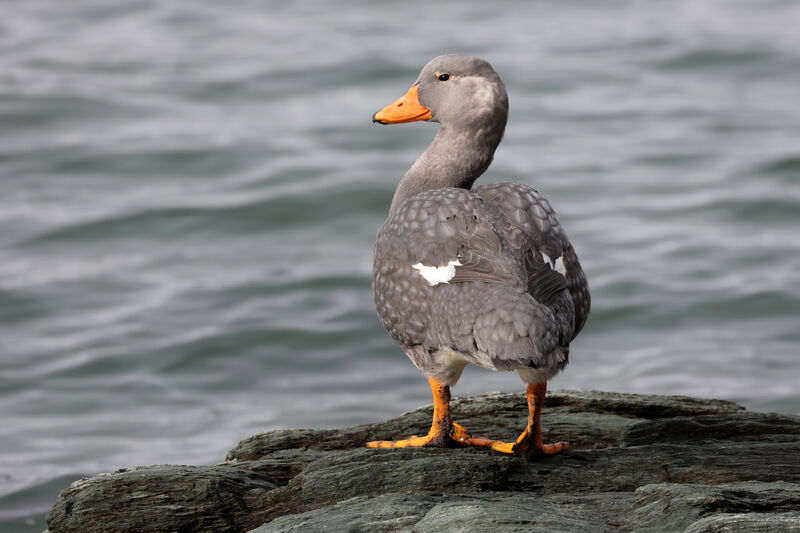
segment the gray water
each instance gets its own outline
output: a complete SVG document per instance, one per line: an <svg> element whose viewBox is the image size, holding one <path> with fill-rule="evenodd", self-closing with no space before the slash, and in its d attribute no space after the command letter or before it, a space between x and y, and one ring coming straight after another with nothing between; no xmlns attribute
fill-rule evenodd
<svg viewBox="0 0 800 533"><path fill-rule="evenodd" d="M537 187L550 198L580 255L593 292L592 317L571 351L571 365L550 386L721 397L761 410L800 412L800 26L800 3L786 1L567 2L395 3L27 0L0 4L0 530L38 531L59 490L80 476L138 464L217 462L240 439L260 430L305 426L341 426L383 419L429 402L428 384L383 331L373 311L370 285L372 243L386 214L395 183L435 134L435 124L372 125L371 114L405 92L427 59L444 52L469 53L490 59L508 87L512 111L505 139L484 181L516 180ZM518 376L468 368L454 395L523 390Z"/></svg>

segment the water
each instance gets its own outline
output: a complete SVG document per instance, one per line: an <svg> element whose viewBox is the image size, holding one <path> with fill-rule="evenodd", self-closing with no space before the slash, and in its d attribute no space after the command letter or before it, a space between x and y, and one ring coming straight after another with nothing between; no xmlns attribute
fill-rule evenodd
<svg viewBox="0 0 800 533"><path fill-rule="evenodd" d="M228 2L83 1L29 0L0 6L0 438L0 530L39 531L58 491L80 476L137 464L217 462L240 439L260 430L302 426L339 426L379 420L430 401L426 383L381 328L374 313L369 285L372 245L398 179L435 134L432 123L382 127L370 124L371 113L403 94L427 59L444 52L472 53L490 59L508 86L512 111L506 137L484 182L511 179L534 185L550 197L582 258L593 292L593 316L572 349L572 364L551 386L730 398L760 411L800 412L800 234L800 6L791 0L758 2L521 2L432 4ZM517 376L469 368L453 394L523 390Z"/></svg>

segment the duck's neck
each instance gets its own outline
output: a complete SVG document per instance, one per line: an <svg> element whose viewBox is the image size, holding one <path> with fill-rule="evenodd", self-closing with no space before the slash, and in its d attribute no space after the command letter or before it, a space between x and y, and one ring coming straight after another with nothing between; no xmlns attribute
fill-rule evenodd
<svg viewBox="0 0 800 533"><path fill-rule="evenodd" d="M447 187L453 187L469 189L477 178L487 169L491 162L495 151L502 138L505 122L500 127L488 128L460 129L443 125L429 147L416 161L401 180L395 192L390 210L390 215L407 199L423 191Z"/></svg>

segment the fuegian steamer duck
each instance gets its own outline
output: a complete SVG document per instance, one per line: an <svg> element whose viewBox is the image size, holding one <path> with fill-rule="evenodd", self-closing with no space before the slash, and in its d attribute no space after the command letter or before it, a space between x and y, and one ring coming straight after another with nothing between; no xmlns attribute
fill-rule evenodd
<svg viewBox="0 0 800 533"><path fill-rule="evenodd" d="M550 203L536 189L517 183L498 183L471 187L490 164L506 127L509 103L503 83L488 62L474 57L449 54L430 60L406 95L374 115L374 123L391 124L426 120L441 123L434 141L402 178L394 195L386 223L380 228L375 246L373 288L377 312L384 327L429 380L434 400L433 424L428 435L395 441L369 441L368 447L480 446L515 455L537 456L556 454L568 448L568 443L543 444L539 418L549 379L561 371L568 362L569 344L583 327L591 307L587 282L577 256ZM468 362L492 370L516 370L527 385L529 414L527 427L515 442L504 442L471 436L466 429L450 420L450 387L456 383Z"/></svg>

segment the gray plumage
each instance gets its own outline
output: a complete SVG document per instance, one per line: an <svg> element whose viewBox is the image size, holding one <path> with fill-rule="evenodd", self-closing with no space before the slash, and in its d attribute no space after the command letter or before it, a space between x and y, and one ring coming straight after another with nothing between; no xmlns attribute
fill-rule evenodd
<svg viewBox="0 0 800 533"><path fill-rule="evenodd" d="M443 124L430 147L422 154L398 185L388 219L379 231L375 247L373 289L378 314L386 330L424 373L448 385L455 384L467 362L496 370L519 370L523 379L531 383L541 382L561 371L568 361L569 343L583 327L591 307L588 286L576 254L551 205L538 191L518 183L499 183L470 187L489 165L505 127L509 103L502 82L487 61L464 56L448 55L435 58L423 69L417 81L420 103L431 110L432 119ZM422 273L429 270L442 277L431 282Z"/></svg>

